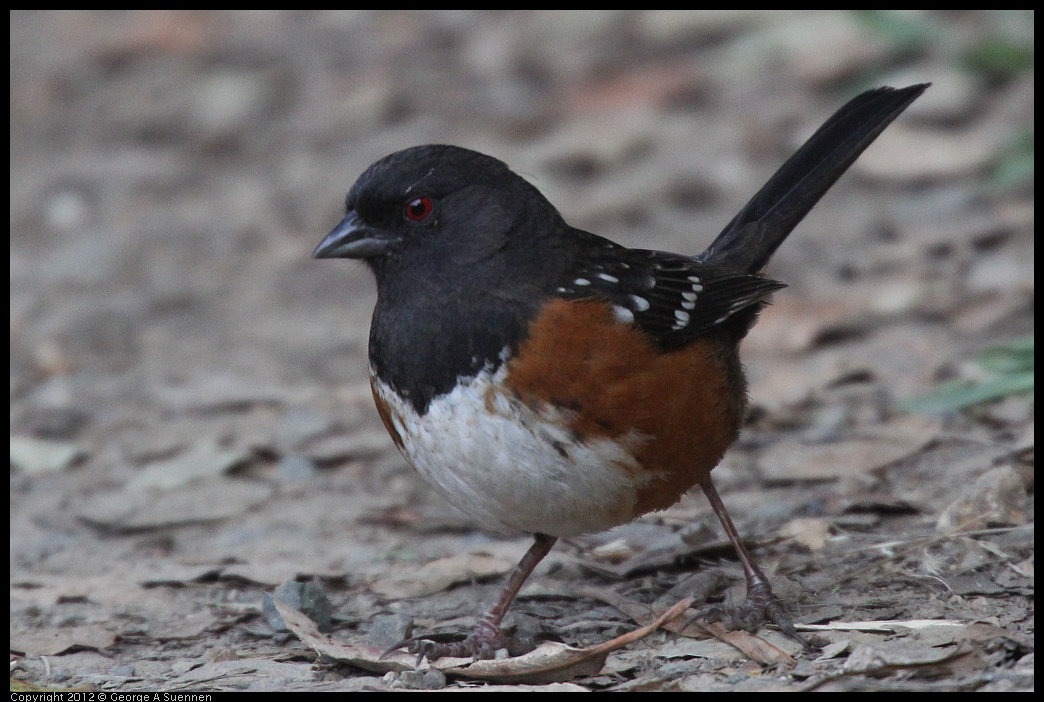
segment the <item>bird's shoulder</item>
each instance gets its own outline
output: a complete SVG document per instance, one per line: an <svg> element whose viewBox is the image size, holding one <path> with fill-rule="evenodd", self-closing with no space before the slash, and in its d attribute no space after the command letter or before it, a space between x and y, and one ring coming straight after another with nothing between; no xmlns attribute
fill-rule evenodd
<svg viewBox="0 0 1044 702"><path fill-rule="evenodd" d="M629 248L585 231L573 229L570 233L576 253L569 266L558 274L551 294L556 298L568 300L602 300L611 306L612 313L618 322L641 330L664 350L680 348L716 330L730 330L742 336L773 292L785 287L783 283L703 261L699 256L690 256L657 250Z"/></svg>

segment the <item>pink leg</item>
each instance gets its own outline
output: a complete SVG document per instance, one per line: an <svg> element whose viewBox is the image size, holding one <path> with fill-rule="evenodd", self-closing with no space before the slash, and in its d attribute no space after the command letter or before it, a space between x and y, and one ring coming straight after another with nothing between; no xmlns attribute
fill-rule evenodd
<svg viewBox="0 0 1044 702"><path fill-rule="evenodd" d="M536 534L532 545L513 570L495 603L475 625L471 633L463 641L451 642L441 642L420 638L408 640L396 645L390 651L405 646L409 652L431 661L444 657L470 657L474 659L490 659L494 657L496 650L504 646L505 640L500 626L503 619L522 586L538 564L548 553L558 538L542 534Z"/></svg>
<svg viewBox="0 0 1044 702"><path fill-rule="evenodd" d="M699 615L709 621L720 621L728 627L734 629L743 629L753 633L767 620L773 622L786 635L802 643L807 649L811 646L796 630L785 610L772 591L767 577L756 564L744 545L709 475L700 485L702 489L736 551L744 571L747 585L747 596L742 604L734 608L708 607Z"/></svg>

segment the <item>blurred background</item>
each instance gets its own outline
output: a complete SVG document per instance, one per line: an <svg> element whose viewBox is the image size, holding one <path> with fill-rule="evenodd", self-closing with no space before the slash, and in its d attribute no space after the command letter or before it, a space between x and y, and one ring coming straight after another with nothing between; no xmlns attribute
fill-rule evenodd
<svg viewBox="0 0 1044 702"><path fill-rule="evenodd" d="M573 224L632 246L698 253L789 154L846 100L868 87L931 82L933 87L883 135L780 249L767 274L788 284L744 346L754 403L753 436L790 429L821 439L892 420L900 403L934 393L942 381L978 379L976 357L1033 332L1033 12L1024 11L787 12L783 11L77 12L11 12L11 233L12 633L14 650L40 650L28 632L60 632L68 621L127 638L116 614L134 612L151 637L189 611L213 613L208 592L142 590L142 582L198 583L205 573L260 587L312 573L354 584L383 573L390 561L420 562L475 542L497 549L499 542L470 528L431 529L456 518L420 484L383 434L366 387L366 337L375 293L369 273L356 262L310 260L310 251L341 217L345 192L366 165L392 151L425 142L453 143L495 155L537 185ZM1022 397L962 421L1003 444L1032 434L1032 405ZM723 491L749 483L755 461L722 466Z"/></svg>

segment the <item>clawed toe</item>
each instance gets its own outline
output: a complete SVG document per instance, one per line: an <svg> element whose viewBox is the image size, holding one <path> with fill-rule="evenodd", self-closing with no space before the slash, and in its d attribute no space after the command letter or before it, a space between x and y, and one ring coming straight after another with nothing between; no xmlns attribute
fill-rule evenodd
<svg viewBox="0 0 1044 702"><path fill-rule="evenodd" d="M536 534L532 545L512 572L493 607L477 621L472 631L462 639L454 635L434 635L403 640L384 652L382 658L403 647L409 652L418 656L418 664L425 658L432 662L444 657L461 657L476 660L493 659L500 648L507 648L511 656L521 655L535 649L535 642L524 637L520 639L505 636L501 629L504 616L526 579L544 556L550 551L557 538L543 534Z"/></svg>
<svg viewBox="0 0 1044 702"><path fill-rule="evenodd" d="M745 601L736 606L730 607L715 605L703 607L693 619L697 620L701 619L707 622L719 622L731 630L744 630L754 634L766 621L775 624L783 634L801 643L804 648L809 649L813 646L798 633L789 615L766 582L759 582L749 587Z"/></svg>
<svg viewBox="0 0 1044 702"><path fill-rule="evenodd" d="M382 654L383 658L398 650L405 648L407 652L417 656L417 664L426 659L430 662L446 657L459 658L470 658L474 660L483 660L495 658L497 650L506 646L506 640L500 629L479 624L472 632L462 639L453 634L435 635L406 639L397 643Z"/></svg>

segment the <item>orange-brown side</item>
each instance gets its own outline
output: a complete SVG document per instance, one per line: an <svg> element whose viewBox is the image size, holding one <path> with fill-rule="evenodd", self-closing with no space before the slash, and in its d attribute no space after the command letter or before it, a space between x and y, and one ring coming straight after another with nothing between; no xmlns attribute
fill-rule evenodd
<svg viewBox="0 0 1044 702"><path fill-rule="evenodd" d="M387 431L401 452L405 446L402 438L396 429L391 419L391 410L387 404L380 395L377 390L372 379L370 380L371 390L378 413Z"/></svg>
<svg viewBox="0 0 1044 702"><path fill-rule="evenodd" d="M670 506L687 490L710 474L737 435L745 403L743 382L732 344L717 338L699 339L684 348L664 353L641 331L615 320L610 307L604 302L555 300L530 325L528 337L510 363L505 383L522 401L536 408L547 402L565 411L573 430L582 440L592 438L626 439L636 433L643 438L630 448L642 470L662 474L660 478L647 482L638 495L634 516Z"/></svg>

